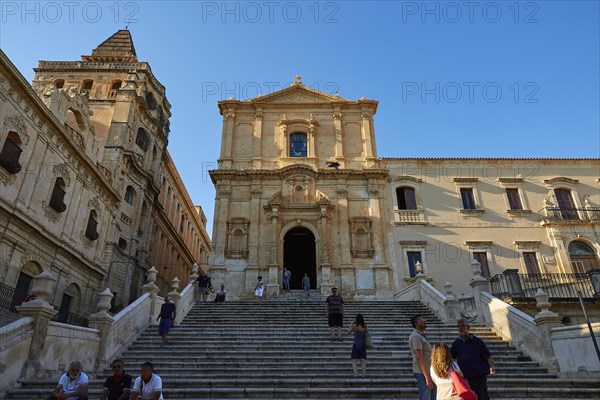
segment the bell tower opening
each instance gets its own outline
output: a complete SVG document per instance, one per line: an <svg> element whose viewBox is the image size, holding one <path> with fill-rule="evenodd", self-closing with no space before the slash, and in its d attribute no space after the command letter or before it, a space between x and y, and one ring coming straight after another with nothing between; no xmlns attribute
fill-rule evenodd
<svg viewBox="0 0 600 400"><path fill-rule="evenodd" d="M315 238L312 232L308 229L299 227L300 228L294 228L287 232L284 238L284 267L288 269L292 274L292 278L290 284L290 289L302 289L301 283L304 274L309 274L311 285L311 290L317 289L316 262L316 245Z"/></svg>

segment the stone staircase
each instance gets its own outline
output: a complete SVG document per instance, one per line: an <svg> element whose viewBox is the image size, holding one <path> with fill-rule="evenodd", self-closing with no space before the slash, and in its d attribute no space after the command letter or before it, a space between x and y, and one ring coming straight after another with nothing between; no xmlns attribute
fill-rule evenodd
<svg viewBox="0 0 600 400"><path fill-rule="evenodd" d="M161 348L156 326L150 328L122 354L126 369L133 376L138 376L140 364L150 360L163 381L165 399L216 399L239 398L273 399L380 399L417 398L417 391L411 368L411 360L407 343L408 336L412 329L409 322L410 316L417 313L424 314L428 322L428 337L432 343L443 342L450 344L457 335L455 327L442 324L426 307L416 302L347 302L346 308L345 330L358 312L364 315L375 342L375 349L368 351L368 365L367 378L353 379L350 358L352 338L347 334L343 342L330 342L322 298L317 293L308 300L301 294L291 292L282 294L278 299L289 297L287 301L280 300L227 302L223 304L197 303L182 323L172 329L167 346ZM585 380L561 380L496 337L487 327L473 326L472 331L486 341L496 361L497 375L489 379L490 394L493 399L600 399L600 382ZM44 399L57 383L53 380L35 383L25 382L22 388L9 393L8 399ZM111 373L107 368L90 382L90 399L98 398L104 379Z"/></svg>

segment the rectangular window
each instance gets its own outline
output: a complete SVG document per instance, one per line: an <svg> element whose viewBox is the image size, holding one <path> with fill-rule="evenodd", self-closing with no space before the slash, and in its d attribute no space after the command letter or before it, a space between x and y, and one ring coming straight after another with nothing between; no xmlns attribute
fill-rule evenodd
<svg viewBox="0 0 600 400"><path fill-rule="evenodd" d="M526 268L528 274L540 274L540 271L538 261L535 252L523 252L523 256Z"/></svg>
<svg viewBox="0 0 600 400"><path fill-rule="evenodd" d="M290 136L290 144L289 157L307 157L307 135L304 133L292 133Z"/></svg>
<svg viewBox="0 0 600 400"><path fill-rule="evenodd" d="M420 251L407 251L406 253L407 255L409 270L410 277L415 277L417 274L416 263L418 262L422 264L422 260L421 253Z"/></svg>
<svg viewBox="0 0 600 400"><path fill-rule="evenodd" d="M413 188L406 187L402 187L396 189L398 208L402 210L417 210L415 191Z"/></svg>
<svg viewBox="0 0 600 400"><path fill-rule="evenodd" d="M514 188L512 189L506 189L506 193L508 200L510 209L513 210L521 210L523 209L519 195L518 189Z"/></svg>
<svg viewBox="0 0 600 400"><path fill-rule="evenodd" d="M65 190L59 186L55 184L50 200L49 205L52 208L56 211L60 213L64 212L66 210L66 206L63 201L65 196Z"/></svg>
<svg viewBox="0 0 600 400"><path fill-rule="evenodd" d="M476 208L474 197L473 190L472 188L461 188L460 190L463 208L463 209L468 210L475 210Z"/></svg>
<svg viewBox="0 0 600 400"><path fill-rule="evenodd" d="M473 256L475 260L479 262L481 265L481 275L484 277L489 279L491 277L487 258L487 252L473 252Z"/></svg>

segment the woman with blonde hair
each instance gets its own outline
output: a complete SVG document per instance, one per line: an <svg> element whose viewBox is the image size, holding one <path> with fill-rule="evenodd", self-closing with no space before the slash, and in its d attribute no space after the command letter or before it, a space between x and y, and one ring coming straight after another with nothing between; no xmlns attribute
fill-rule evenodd
<svg viewBox="0 0 600 400"><path fill-rule="evenodd" d="M450 374L453 371L457 371L462 376L460 369L456 363L452 361L450 350L446 344L439 343L432 346L430 375L437 388L437 400L461 400L461 397L455 392L452 380Z"/></svg>

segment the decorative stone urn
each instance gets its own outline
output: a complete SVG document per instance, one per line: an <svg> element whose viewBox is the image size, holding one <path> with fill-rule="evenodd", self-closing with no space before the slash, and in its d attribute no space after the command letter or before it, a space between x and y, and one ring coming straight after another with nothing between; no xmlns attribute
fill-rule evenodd
<svg viewBox="0 0 600 400"><path fill-rule="evenodd" d="M114 296L111 292L109 288L106 288L105 290L98 295L97 314L104 314L108 312L108 311L111 307L111 301Z"/></svg>
<svg viewBox="0 0 600 400"><path fill-rule="evenodd" d="M32 288L31 293L37 298L35 299L44 302L48 302L49 297L52 292L52 288L57 279L53 273L48 270L44 270L41 274L38 275L33 278Z"/></svg>

